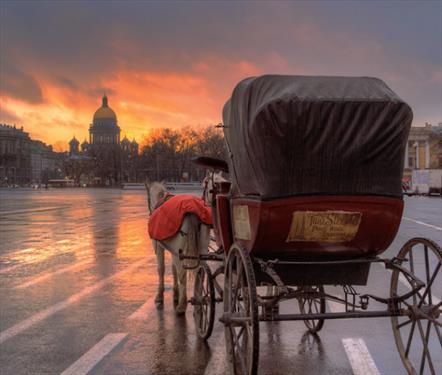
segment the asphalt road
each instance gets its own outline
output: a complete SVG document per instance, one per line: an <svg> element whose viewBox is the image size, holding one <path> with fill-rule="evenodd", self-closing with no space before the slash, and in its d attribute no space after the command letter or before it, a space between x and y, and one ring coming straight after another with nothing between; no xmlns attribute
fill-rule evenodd
<svg viewBox="0 0 442 375"><path fill-rule="evenodd" d="M171 299L171 274L168 266L164 309L158 311L153 301L157 280L154 254L146 232L147 214L146 197L143 191L124 191L108 189L22 190L0 190L0 375L55 374L179 374L225 374L224 336L222 324L216 321L213 335L207 343L200 342L195 335L191 306L184 317L175 316ZM399 375L405 373L395 345L389 318L327 321L318 338L307 334L302 322L261 323L260 374L312 374ZM441 198L405 197L405 213L398 235L384 255L392 258L407 240L413 237L428 237L442 245L442 202ZM372 266L368 286L357 290L385 296L389 293L390 273L379 266ZM280 307L285 312L298 311L293 302ZM442 354L435 361L436 370L442 369ZM442 285L436 286L435 297L442 298ZM439 350L439 344L430 339L432 350ZM337 308L329 304L329 311Z"/></svg>

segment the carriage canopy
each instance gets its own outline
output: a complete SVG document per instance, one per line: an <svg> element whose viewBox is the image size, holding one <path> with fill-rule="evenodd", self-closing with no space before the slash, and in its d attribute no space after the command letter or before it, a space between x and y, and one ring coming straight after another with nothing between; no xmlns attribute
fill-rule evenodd
<svg viewBox="0 0 442 375"><path fill-rule="evenodd" d="M236 86L229 101L225 104L223 112L224 129L229 155L229 166L233 194L241 196L255 196L265 199L312 194L367 195L401 196L401 185L405 148L412 119L412 112L409 106L403 101L380 79L367 77L286 76L275 75L246 78Z"/></svg>

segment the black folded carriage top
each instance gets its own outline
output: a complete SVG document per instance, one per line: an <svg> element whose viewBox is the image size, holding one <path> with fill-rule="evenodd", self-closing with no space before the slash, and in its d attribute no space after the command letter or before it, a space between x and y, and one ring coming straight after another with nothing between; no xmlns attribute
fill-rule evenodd
<svg viewBox="0 0 442 375"><path fill-rule="evenodd" d="M378 195L400 197L405 148L412 119L412 112L409 106L403 101L380 79L367 77L286 76L267 75L245 79L236 86L229 101L225 104L223 112L224 131L229 153L229 168L233 194L237 196L254 196L265 199L311 194L368 195Z"/></svg>

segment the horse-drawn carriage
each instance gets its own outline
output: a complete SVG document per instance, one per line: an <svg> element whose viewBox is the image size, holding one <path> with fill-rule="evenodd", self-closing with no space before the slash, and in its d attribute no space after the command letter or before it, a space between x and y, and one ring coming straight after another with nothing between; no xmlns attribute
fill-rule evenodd
<svg viewBox="0 0 442 375"><path fill-rule="evenodd" d="M194 162L211 170L206 194L212 206L214 229L218 249L198 257L200 262L196 276L192 301L197 332L203 340L211 335L214 322L216 303L222 301L224 306L220 321L224 324L227 355L230 371L235 374L257 374L258 368L260 321L304 321L310 332L317 333L327 319L385 317L391 317L392 327L399 354L409 374L441 374L442 327L441 318L442 305L440 301L442 252L438 245L427 239L415 238L408 241L392 260L380 256L390 245L395 237L402 218L403 204L401 187L404 153L412 118L411 108L380 80L372 78L278 76L264 76L244 80L238 84L223 111L223 125L229 162L203 157ZM389 296L359 295L353 286L366 286L370 268L376 262L392 272ZM280 314L279 303L293 299L298 301L299 312ZM346 312L329 312L326 301L340 302ZM324 289L326 285L342 285L344 294L331 295ZM372 300L385 304L387 308L380 310L368 309ZM229 181L216 178L218 171L229 172ZM215 269L208 266L207 261L219 261L220 266ZM223 284L218 278L221 274L224 278Z"/></svg>

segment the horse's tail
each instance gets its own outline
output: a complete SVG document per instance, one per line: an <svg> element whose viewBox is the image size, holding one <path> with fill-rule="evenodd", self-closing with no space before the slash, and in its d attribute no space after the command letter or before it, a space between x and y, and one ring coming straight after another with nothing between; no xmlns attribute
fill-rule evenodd
<svg viewBox="0 0 442 375"><path fill-rule="evenodd" d="M192 257L198 257L199 253L198 238L199 240L199 229L200 221L196 215L191 214L186 216L188 221L187 236L184 247L183 251L184 255ZM186 267L193 268L197 267L199 262L198 260L187 259L183 262Z"/></svg>

